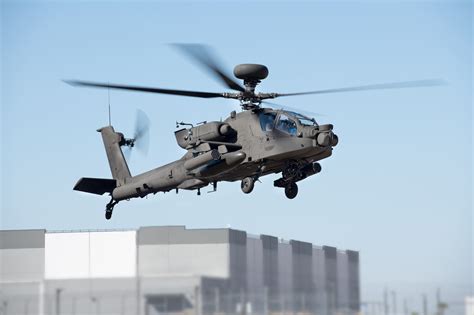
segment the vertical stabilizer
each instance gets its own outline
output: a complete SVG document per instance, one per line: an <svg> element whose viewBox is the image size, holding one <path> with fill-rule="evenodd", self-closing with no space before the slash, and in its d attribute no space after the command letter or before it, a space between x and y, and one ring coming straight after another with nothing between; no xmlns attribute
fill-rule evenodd
<svg viewBox="0 0 474 315"><path fill-rule="evenodd" d="M98 130L102 136L109 164L113 178L117 180L118 185L124 184L127 178L130 178L131 176L129 169L122 152L120 145L121 141L123 141L123 134L115 132L112 126L108 126L102 128Z"/></svg>

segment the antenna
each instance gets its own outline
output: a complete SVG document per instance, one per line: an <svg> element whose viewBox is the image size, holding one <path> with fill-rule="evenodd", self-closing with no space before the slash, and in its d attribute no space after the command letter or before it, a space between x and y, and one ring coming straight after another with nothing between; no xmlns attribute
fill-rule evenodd
<svg viewBox="0 0 474 315"><path fill-rule="evenodd" d="M108 118L109 126L111 126L111 113L110 98L110 87L108 87Z"/></svg>

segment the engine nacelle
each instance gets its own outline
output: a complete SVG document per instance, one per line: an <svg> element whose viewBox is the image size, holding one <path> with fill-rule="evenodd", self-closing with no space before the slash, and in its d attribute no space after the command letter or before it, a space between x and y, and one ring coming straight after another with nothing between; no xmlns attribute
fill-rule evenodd
<svg viewBox="0 0 474 315"><path fill-rule="evenodd" d="M233 130L229 124L220 122L209 122L197 126L186 129L182 129L175 132L176 140L179 146L185 149L196 144L199 140L210 141L221 141L232 134Z"/></svg>

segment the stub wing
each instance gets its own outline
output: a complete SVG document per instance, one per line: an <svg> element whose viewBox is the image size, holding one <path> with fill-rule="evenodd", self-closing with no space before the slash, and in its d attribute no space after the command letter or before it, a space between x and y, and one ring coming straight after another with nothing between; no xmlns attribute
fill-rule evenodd
<svg viewBox="0 0 474 315"><path fill-rule="evenodd" d="M115 179L88 178L81 178L76 184L73 189L79 191L100 195L107 193L111 193L115 189L117 184Z"/></svg>

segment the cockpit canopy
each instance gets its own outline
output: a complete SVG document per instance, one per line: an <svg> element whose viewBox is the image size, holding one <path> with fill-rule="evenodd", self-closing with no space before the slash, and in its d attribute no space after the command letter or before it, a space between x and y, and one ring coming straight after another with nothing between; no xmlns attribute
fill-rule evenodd
<svg viewBox="0 0 474 315"><path fill-rule="evenodd" d="M302 127L309 126L318 126L318 125L314 118L310 118L304 115L295 112L282 110L268 111L261 112L259 117L262 130L266 132L276 129L285 133L296 136L298 130L298 126Z"/></svg>
<svg viewBox="0 0 474 315"><path fill-rule="evenodd" d="M289 111L285 112L287 113L295 118L299 121L300 125L307 126L318 126L318 125L315 119L306 116L295 112Z"/></svg>

